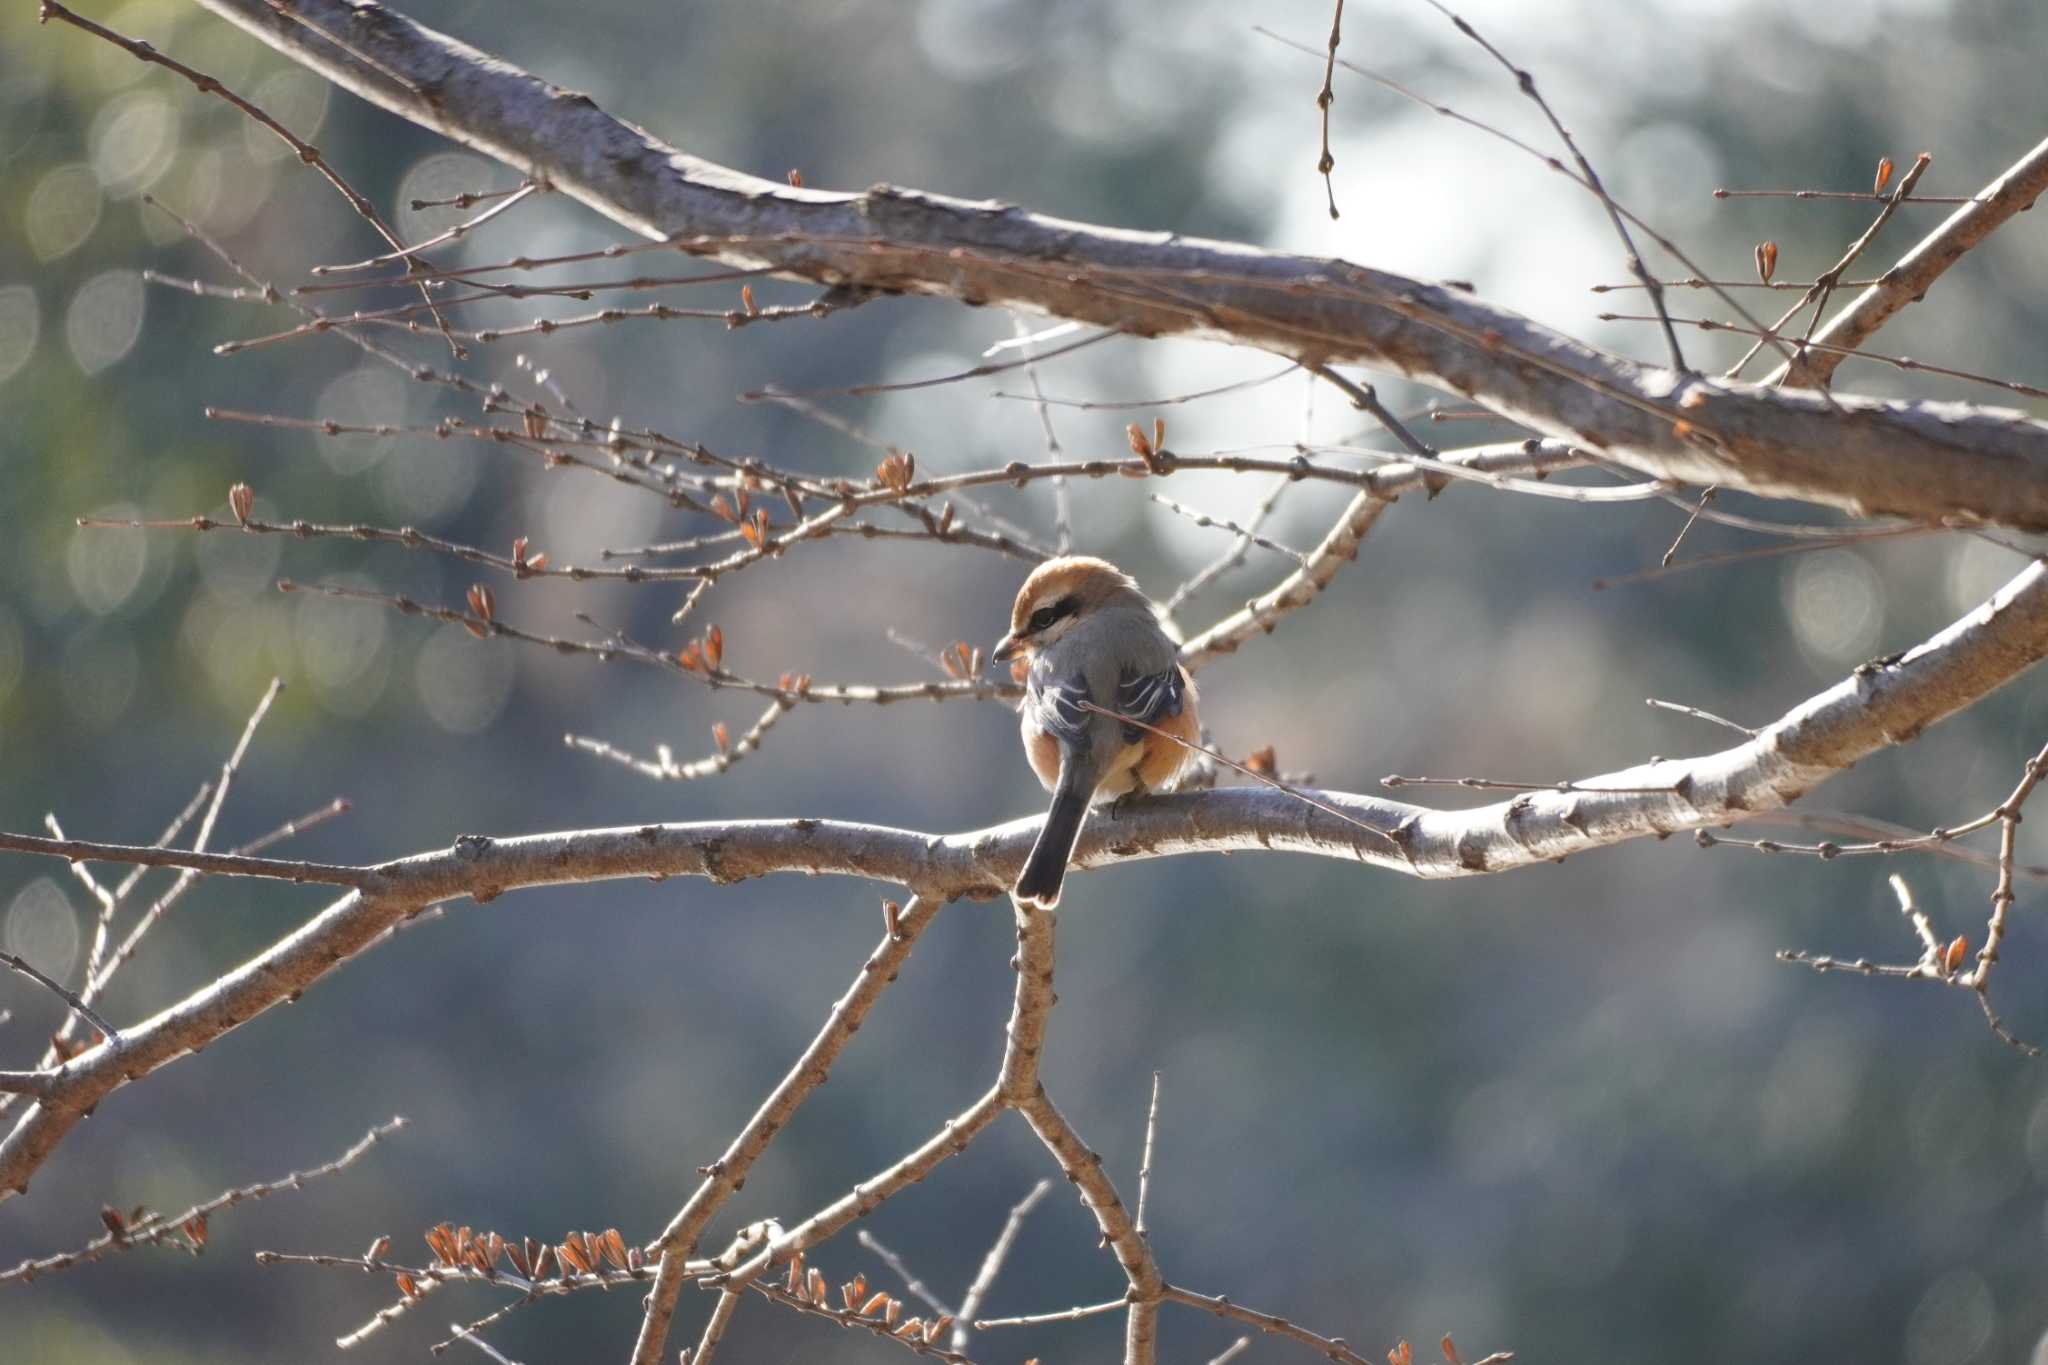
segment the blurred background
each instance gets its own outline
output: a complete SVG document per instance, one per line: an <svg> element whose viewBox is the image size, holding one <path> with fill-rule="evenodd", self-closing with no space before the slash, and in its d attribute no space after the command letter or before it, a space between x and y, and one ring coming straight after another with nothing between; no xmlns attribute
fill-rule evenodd
<svg viewBox="0 0 2048 1365"><path fill-rule="evenodd" d="M1980 938L1992 878L1958 861L1794 860L1672 839L1449 885L1287 856L1185 857L1080 876L1064 905L1048 1084L1131 1194L1151 1072L1164 1073L1150 1222L1167 1276L1380 1350L1402 1337L1538 1361L1848 1358L1942 1365L2048 1358L2048 1067L1997 1043L1959 993L1811 974L1772 959L1784 947L1896 961L1913 952L1884 877L1902 871L1942 932ZM324 183L260 128L160 70L14 3L0 23L0 828L146 843L216 768L273 674L288 686L246 760L215 844L234 845L342 795L354 806L286 855L362 862L492 834L639 821L799 814L960 831L1041 808L1007 711L992 704L798 709L726 777L663 785L562 745L565 731L695 758L758 704L631 664L561 658L360 604L273 591L282 575L458 602L475 573L391 546L76 529L78 515L218 516L242 479L265 517L410 524L503 552L519 534L560 562L712 528L607 481L413 436L368 441L205 421L204 405L396 425L476 412L326 336L216 357L210 348L296 322L283 311L144 284L142 271L235 282L139 194L157 195L280 286L385 249ZM88 1241L101 1203L169 1209L330 1157L393 1112L413 1125L342 1176L217 1218L203 1259L148 1249L3 1292L10 1360L224 1362L320 1358L391 1295L362 1275L254 1265L255 1248L354 1254L383 1232L407 1258L439 1219L541 1237L609 1225L648 1239L806 1041L879 932L878 887L781 877L740 887L609 884L454 905L276 1012L107 1102L0 1217L0 1265ZM1650 328L1595 321L1625 271L1599 207L1531 158L1339 72L1333 121L1337 222L1317 176L1319 62L1251 33L1249 7L1217 0L950 0L520 6L416 0L405 9L716 162L829 189L892 182L1122 227L1218 236L1444 278L1624 355L1661 358ZM1980 540L1922 536L1592 588L1657 563L1684 514L1658 502L1599 507L1465 490L1392 509L1324 600L1202 676L1205 719L1233 754L1273 743L1283 768L1362 792L1393 771L1551 780L1724 745L1727 732L1643 704L1668 697L1754 725L1970 609L2025 562ZM1971 194L2048 130L2048 11L2025 0L1519 4L1474 0L1460 10L1533 72L1616 193L1722 278L1750 279L1758 240L1780 244L1779 279L1812 279L1871 218L1868 204L1713 199L1714 187L1867 189L1878 158L1934 154L1922 193ZM917 379L964 369L1014 328L1003 313L892 299L828 319L746 328L634 321L482 346L463 373L783 466L865 478L877 451L740 392ZM717 1225L802 1216L923 1138L994 1074L1009 990L1007 905L949 908L844 1060ZM915 682L939 673L888 639L993 641L1025 566L971 549L832 541L717 586L699 610L744 673ZM87 12L230 83L317 144L414 241L464 216L408 202L516 185L516 176L342 95L192 6L147 0ZM2048 731L2048 694L2034 675L1809 799L1926 828L1998 803ZM2036 215L2015 220L1880 335L1875 349L2041 384L2048 250ZM1051 1164L1009 1119L869 1224L942 1294L956 1299L1009 1208ZM117 1024L143 1017L247 957L323 904L317 891L207 883L171 912L105 1006ZM1160 414L1184 452L1361 437L1354 415L1297 374L1204 401L1128 411L1051 410L1072 457L1121 456L1124 422ZM1045 456L1025 374L826 405L939 472ZM1343 54L1548 148L1539 113L1435 11L1407 0L1350 5ZM1275 358L1202 343L1116 340L1040 368L1052 398L1130 401L1274 374ZM1078 548L1114 556L1160 595L1229 545L1119 482L1074 488ZM987 1312L1050 1311L1119 1292L1083 1210L1059 1191L1031 1219ZM76 979L93 906L61 866L0 860L4 945ZM528 1307L491 1334L522 1361L623 1358L639 1316L624 1293ZM676 591L495 582L502 619L570 631L578 610L669 646ZM559 197L522 205L437 258L475 262L602 248L622 234ZM730 1344L737 1360L894 1359L893 1349L748 1303ZM2021 1037L2048 1039L2039 881L2025 882L1994 998ZM1120 1319L977 1338L977 1359L1110 1359ZM0 1058L30 1066L61 1016L28 982L0 975ZM356 1353L406 1361L495 1300L455 1289ZM2000 402L1998 391L1848 362L1841 389ZM1198 628L1286 570L1260 551L1182 615ZM1182 474L1167 492L1204 510L1243 517L1264 486ZM1226 1323L1169 1313L1163 1359L1207 1360L1237 1335ZM1301 486L1267 530L1308 547L1344 495ZM1314 48L1328 37L1326 5L1270 0L1257 21ZM1865 261L1877 274L1947 211L1905 208ZM833 1278L895 1283L849 1236L813 1258ZM1041 485L986 501L1048 537L1052 494ZM498 325L603 306L528 302L472 315ZM1766 543L1701 525L1688 556ZM661 295L681 307L734 307L734 286ZM1696 363L1726 365L1737 343L1688 333ZM1810 522L1826 515L1729 496L1729 509ZM446 369L445 347L397 335L389 344ZM2022 859L2048 863L2039 819L2022 826ZM1719 302L1680 290L1675 312L1725 317ZM1262 1339L1241 1360L1306 1358ZM1397 412L1430 396L1383 381ZM1430 428L1452 445L1498 428Z"/></svg>

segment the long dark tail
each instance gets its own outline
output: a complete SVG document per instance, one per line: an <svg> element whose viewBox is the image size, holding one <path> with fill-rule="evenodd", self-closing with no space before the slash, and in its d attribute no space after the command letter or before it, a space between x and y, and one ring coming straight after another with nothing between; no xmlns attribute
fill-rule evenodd
<svg viewBox="0 0 2048 1365"><path fill-rule="evenodd" d="M1050 908L1057 905L1066 868L1088 812L1093 789L1077 780L1072 765L1063 766L1045 822L1012 892L1017 900Z"/></svg>

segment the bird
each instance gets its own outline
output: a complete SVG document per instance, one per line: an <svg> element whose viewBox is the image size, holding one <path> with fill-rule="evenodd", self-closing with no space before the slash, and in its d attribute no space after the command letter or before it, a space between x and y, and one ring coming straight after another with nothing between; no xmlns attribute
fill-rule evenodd
<svg viewBox="0 0 2048 1365"><path fill-rule="evenodd" d="M1022 744L1033 771L1053 796L1045 821L1011 893L1021 905L1057 906L1066 866L1093 802L1159 790L1179 777L1193 751L1169 736L1192 742L1199 736L1195 687L1151 602L1131 577L1105 559L1064 555L1044 562L1027 577L1013 604L1010 629L991 651L995 660L1026 659L1025 695L1020 705ZM1118 713L1106 716L1083 703Z"/></svg>

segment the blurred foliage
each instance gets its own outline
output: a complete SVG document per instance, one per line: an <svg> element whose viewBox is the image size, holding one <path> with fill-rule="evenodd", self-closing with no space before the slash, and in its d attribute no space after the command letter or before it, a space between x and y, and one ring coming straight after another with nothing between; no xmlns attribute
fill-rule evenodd
<svg viewBox="0 0 2048 1365"><path fill-rule="evenodd" d="M1168 1276L1369 1344L1452 1332L1469 1356L1508 1346L1527 1359L1874 1358L1947 1365L2041 1357L2048 1074L1994 1043L1957 995L1800 974L1771 960L1780 945L1889 959L1909 951L1876 862L1818 864L1672 841L1470 884L1425 885L1298 858L1173 859L1088 875L1071 891L1048 1073L1064 1107L1126 1181L1134 1178L1149 1071L1166 1074L1152 1219ZM630 667L517 652L363 606L275 594L275 577L353 582L455 603L473 575L389 546L76 530L77 515L223 516L227 486L248 480L265 516L407 524L501 550L520 534L562 560L706 529L618 488L415 437L353 442L202 418L203 406L418 424L474 406L375 366L331 335L213 356L210 346L290 326L282 311L140 284L140 271L236 283L140 192L192 218L281 288L383 249L326 184L222 103L17 3L0 17L0 827L145 841L215 768L272 673L288 681L227 808L229 844L346 793L356 810L293 846L306 857L363 860L443 844L455 834L773 812L967 829L1042 801L997 708L801 709L728 778L671 789L561 747L564 730L691 757L759 708ZM802 1044L879 929L869 888L787 879L739 888L611 886L457 905L261 1021L113 1099L0 1218L0 1262L88 1240L100 1202L170 1207L328 1157L393 1110L417 1125L337 1180L217 1218L205 1259L142 1252L8 1292L7 1348L46 1361L308 1358L384 1302L362 1278L252 1266L252 1247L350 1252L388 1231L402 1250L440 1218L537 1236L612 1225L646 1239ZM1655 356L1649 333L1592 322L1622 270L1598 210L1536 164L1350 79L1336 87L1336 224L1314 173L1316 64L1248 34L1242 5L1025 0L513 7L444 0L409 10L714 160L823 187L892 181L1128 227L1210 234L1451 278L1612 349ZM1657 560L1682 516L1657 504L1594 509L1463 491L1391 512L1326 600L1204 677L1205 715L1232 752L1275 743L1283 766L1356 790L1395 770L1554 778L1723 743L1710 727L1641 705L1655 694L1755 723L1967 610L2021 562L1968 539L1917 539L1589 590ZM1713 186L1861 188L1879 156L1934 152L1929 192L1970 193L2042 136L2048 16L2031 2L1519 6L1465 9L1538 77L1619 194L1730 277L1771 237L1784 279L1821 268L1869 217L1863 206L1711 200ZM966 367L1010 320L930 302L886 301L813 325L623 324L486 347L464 373L530 390L538 372L581 409L809 470L865 475L873 450L735 393L920 377ZM999 1052L1009 930L1000 905L950 909L838 1072L752 1179L731 1220L802 1215L909 1146L981 1087ZM897 681L931 672L882 637L993 639L1019 568L935 548L829 544L719 586L704 609L748 671ZM517 180L338 93L190 5L142 0L91 12L249 93L313 141L414 240L453 220L407 201ZM2047 372L2048 244L2021 217L1880 335L1879 349L2039 383ZM2001 798L2048 726L2048 697L2032 677L1814 799L1922 826L1972 816ZM1046 1160L1019 1128L1003 1127L872 1222L950 1295ZM109 1006L118 1022L157 1009L301 921L314 894L211 884L176 910ZM833 406L942 471L1039 456L1039 420L1011 377ZM1434 12L1406 3L1350 7L1345 55L1540 141L1534 113ZM1169 394L1270 371L1271 360L1207 345L1129 341L1043 367L1048 392L1082 400ZM988 1311L1033 1312L1101 1298L1119 1283L1079 1208L1056 1198L1033 1217ZM1350 436L1348 415L1294 379L1164 411L1181 450ZM1222 546L1124 486L1077 487L1079 539L1163 590ZM75 955L89 902L63 871L20 859L0 869L0 929L13 949ZM638 1314L618 1296L523 1310L495 1338L524 1360L622 1356ZM500 584L502 615L570 631L575 610L662 640L675 594ZM521 207L441 256L475 262L604 246L612 227L554 200ZM2039 883L2025 885L1998 992L2013 1027L2041 1039ZM744 1358L894 1356L748 1306L735 1330ZM1903 866L1946 932L1981 933L1985 873L1931 860ZM1115 1330L1101 1322L982 1341L989 1359L1102 1354ZM0 977L11 1066L57 1021L49 1000ZM1851 362L1843 388L2003 401L2002 395ZM443 1319L489 1307L454 1294L376 1344L375 1359L417 1359ZM1054 409L1075 455L1119 454L1123 415ZM1306 489L1282 505L1276 535L1306 545L1342 497ZM1167 1353L1205 1359L1234 1334L1169 1314ZM1288 0L1260 20L1313 46L1328 30L1323 6ZM1174 495L1221 513L1250 504L1247 486L1184 477ZM1279 570L1260 556L1192 611L1224 610ZM1867 259L1875 273L1936 219L1907 212ZM816 1258L837 1277L878 1269L849 1239ZM1045 532L1044 490L1000 505ZM1756 543L1701 526L1689 554ZM409 356L449 366L431 337L395 337ZM479 313L512 324L543 310L531 301ZM1732 342L1687 336L1703 367Z"/></svg>

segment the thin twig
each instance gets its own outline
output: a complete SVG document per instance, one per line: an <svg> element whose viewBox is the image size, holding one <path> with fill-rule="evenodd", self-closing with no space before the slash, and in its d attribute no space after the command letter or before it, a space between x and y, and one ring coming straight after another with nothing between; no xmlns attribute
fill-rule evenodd
<svg viewBox="0 0 2048 1365"><path fill-rule="evenodd" d="M1672 366L1680 374L1691 373L1665 307L1662 285L1646 266L1615 200L1609 195L1593 167L1548 101L1540 94L1532 73L1517 66L1467 21L1438 0L1426 0L1514 77L1521 92L1538 106L1578 166L1587 187L1602 204L1625 251L1629 270L1646 289L1658 314L1663 317L1663 329Z"/></svg>
<svg viewBox="0 0 2048 1365"><path fill-rule="evenodd" d="M1051 1188L1051 1180L1041 1179L1011 1210L999 1235L984 1258L978 1271L962 1299L951 1336L952 1350L966 1351L974 1326L973 1319L985 1300L1013 1247L1025 1219Z"/></svg>
<svg viewBox="0 0 2048 1365"><path fill-rule="evenodd" d="M1064 451L1057 434L1035 360L1024 367L1043 434L1047 462L1053 464L1064 463ZM1054 499L1056 552L1063 555L1070 551L1073 539L1070 491L1065 476L1056 476L1051 480ZM1023 316L1012 314L1013 332L1029 357L1032 353L1026 341L1029 331Z"/></svg>
<svg viewBox="0 0 2048 1365"><path fill-rule="evenodd" d="M1809 304L1815 304L1815 312L1798 350L1774 380L1781 383L1797 368L1806 348L1810 345L1828 298L1839 284L1842 275L1868 245L1917 184L1931 160L1923 154L1901 179L1899 184L1884 199L1882 208L1872 223L1846 250L1833 267L1821 273L1795 304L1770 327L1769 334L1774 337ZM1761 339L1724 373L1725 378L1735 378L1764 345Z"/></svg>
<svg viewBox="0 0 2048 1365"><path fill-rule="evenodd" d="M281 1178L229 1190L171 1217L150 1213L108 1231L76 1251L25 1261L0 1273L0 1281L32 1280L38 1276L98 1260L109 1253L157 1243L182 1234L194 1255L203 1250L207 1240L207 1219L221 1209L302 1188L305 1183L346 1169L383 1139L405 1127L408 1121L400 1115L371 1129L335 1159L321 1165L291 1172Z"/></svg>
<svg viewBox="0 0 2048 1365"><path fill-rule="evenodd" d="M718 742L714 752L700 759L678 764L667 744L658 745L654 760L640 758L598 739L566 733L563 740L567 746L618 762L645 776L658 780L690 781L723 773L758 749L766 732L797 703L791 697L777 697L746 732L735 742L726 742L722 723L717 729Z"/></svg>
<svg viewBox="0 0 2048 1365"><path fill-rule="evenodd" d="M0 951L0 964L37 983L56 996L72 1011L84 1019L102 1034L110 1044L118 1046L121 1040L117 1030L75 993L16 954Z"/></svg>
<svg viewBox="0 0 2048 1365"><path fill-rule="evenodd" d="M1331 109L1335 98L1333 83L1341 34L1344 0L1334 0L1332 21L1323 84L1316 98L1321 124L1321 150L1317 168L1325 183L1329 216L1334 222L1340 215L1334 195L1333 173L1335 162L1330 146Z"/></svg>
<svg viewBox="0 0 2048 1365"><path fill-rule="evenodd" d="M912 1272L899 1254L878 1239L864 1227L856 1232L856 1239L862 1247L878 1257L903 1282L906 1292L920 1300L936 1314L949 1315L954 1311Z"/></svg>
<svg viewBox="0 0 2048 1365"><path fill-rule="evenodd" d="M1652 707L1684 714L1728 728L1751 737L1755 737L1756 730L1707 711L1686 705L1653 698L1646 698L1646 704Z"/></svg>
<svg viewBox="0 0 2048 1365"><path fill-rule="evenodd" d="M1155 1069L1153 1073L1142 1151L1135 1222L1136 1231L1142 1237L1147 1235L1146 1215L1148 1203L1161 1089L1161 1072Z"/></svg>
<svg viewBox="0 0 2048 1365"><path fill-rule="evenodd" d="M1129 1306L1127 1299L1121 1296L1115 1299L1094 1304L1037 1314L978 1320L973 1323L975 1330L984 1330L1014 1327L1029 1327L1076 1321L1117 1311Z"/></svg>

